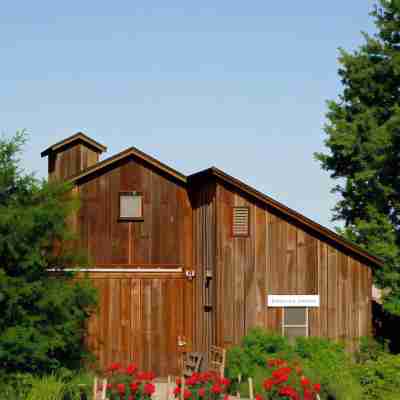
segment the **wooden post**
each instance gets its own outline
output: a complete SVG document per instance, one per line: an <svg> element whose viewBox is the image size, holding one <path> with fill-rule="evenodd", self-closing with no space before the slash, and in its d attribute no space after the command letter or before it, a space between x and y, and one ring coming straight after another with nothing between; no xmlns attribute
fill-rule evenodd
<svg viewBox="0 0 400 400"><path fill-rule="evenodd" d="M181 381L182 382L181 387L181 397L180 395L181 400L184 400L185 383L185 379L184 376L182 376Z"/></svg>
<svg viewBox="0 0 400 400"><path fill-rule="evenodd" d="M250 378L248 379L249 387L249 394L250 400L254 400L254 393L253 386L253 382L252 378Z"/></svg>
<svg viewBox="0 0 400 400"><path fill-rule="evenodd" d="M170 389L171 381L171 377L172 376L168 375L167 380L167 385L166 396L166 400L169 400L170 396Z"/></svg>
<svg viewBox="0 0 400 400"><path fill-rule="evenodd" d="M97 388L98 380L96 376L94 377L93 390L93 400L96 400L97 394Z"/></svg>
<svg viewBox="0 0 400 400"><path fill-rule="evenodd" d="M240 385L242 380L242 376L240 373L238 376L238 385L239 385L237 393L237 397L239 400L241 396L240 393Z"/></svg>
<svg viewBox="0 0 400 400"><path fill-rule="evenodd" d="M102 388L101 400L106 400L106 395L107 383L107 379L103 379Z"/></svg>

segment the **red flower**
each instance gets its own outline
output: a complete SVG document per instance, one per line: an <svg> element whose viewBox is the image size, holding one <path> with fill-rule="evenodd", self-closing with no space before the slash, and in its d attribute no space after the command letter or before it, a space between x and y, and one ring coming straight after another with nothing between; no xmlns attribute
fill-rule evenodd
<svg viewBox="0 0 400 400"><path fill-rule="evenodd" d="M192 394L192 392L190 390L186 389L184 391L184 399L188 399L191 398Z"/></svg>
<svg viewBox="0 0 400 400"><path fill-rule="evenodd" d="M271 379L266 379L265 381L264 379L263 386L266 391L270 391L272 388L274 384L274 381Z"/></svg>
<svg viewBox="0 0 400 400"><path fill-rule="evenodd" d="M272 376L277 379L281 378L283 376L287 376L291 373L292 369L287 367L285 368L280 368L277 370L273 371Z"/></svg>
<svg viewBox="0 0 400 400"><path fill-rule="evenodd" d="M225 394L223 400L229 400L229 395L227 394Z"/></svg>
<svg viewBox="0 0 400 400"><path fill-rule="evenodd" d="M300 398L300 397L296 390L293 388L289 386L285 386L287 387L282 387L279 391L279 395L288 397L293 400L299 400Z"/></svg>
<svg viewBox="0 0 400 400"><path fill-rule="evenodd" d="M152 372L138 372L136 376L138 380L145 381L151 381L155 378L155 374Z"/></svg>
<svg viewBox="0 0 400 400"><path fill-rule="evenodd" d="M139 389L139 384L136 382L132 382L130 385L131 392L134 393Z"/></svg>
<svg viewBox="0 0 400 400"><path fill-rule="evenodd" d="M126 369L126 374L130 375L134 375L137 370L138 369L136 364L132 363L131 365L130 363Z"/></svg>
<svg viewBox="0 0 400 400"><path fill-rule="evenodd" d="M149 383L147 383L144 387L144 393L149 396L152 396L150 395L154 394L155 390L155 386L153 384Z"/></svg>
<svg viewBox="0 0 400 400"><path fill-rule="evenodd" d="M126 389L125 384L121 384L123 383L117 385L117 390L119 394L124 394Z"/></svg>
<svg viewBox="0 0 400 400"><path fill-rule="evenodd" d="M110 384L107 384L106 388L107 390L111 390L112 388L112 384L108 383Z"/></svg>
<svg viewBox="0 0 400 400"><path fill-rule="evenodd" d="M221 394L223 390L222 391L222 387L218 384L214 384L211 389L211 392L215 394Z"/></svg>
<svg viewBox="0 0 400 400"><path fill-rule="evenodd" d="M303 387L306 387L310 385L310 380L308 378L304 377L302 377L300 382Z"/></svg>
<svg viewBox="0 0 400 400"><path fill-rule="evenodd" d="M256 394L255 396L255 400L263 400L263 398L260 394Z"/></svg>
<svg viewBox="0 0 400 400"><path fill-rule="evenodd" d="M313 400L314 398L312 391L308 389L304 389L304 400Z"/></svg>
<svg viewBox="0 0 400 400"><path fill-rule="evenodd" d="M177 377L179 378L176 378L176 385L181 385L181 378Z"/></svg>
<svg viewBox="0 0 400 400"><path fill-rule="evenodd" d="M119 371L121 368L121 364L119 363L113 363L109 366L108 371L113 372Z"/></svg>
<svg viewBox="0 0 400 400"><path fill-rule="evenodd" d="M178 386L176 386L173 392L174 396L177 397L179 396L181 392L181 388Z"/></svg>
<svg viewBox="0 0 400 400"><path fill-rule="evenodd" d="M196 375L193 375L186 380L186 384L189 386L193 386L196 385L198 381Z"/></svg>
<svg viewBox="0 0 400 400"><path fill-rule="evenodd" d="M319 384L314 384L313 387L316 393L320 393L321 387L322 386L318 383Z"/></svg>
<svg viewBox="0 0 400 400"><path fill-rule="evenodd" d="M220 378L219 383L224 386L227 387L230 385L230 380L227 378Z"/></svg>
<svg viewBox="0 0 400 400"><path fill-rule="evenodd" d="M205 388L200 388L198 391L198 396L200 397L204 397L206 393L206 392Z"/></svg>

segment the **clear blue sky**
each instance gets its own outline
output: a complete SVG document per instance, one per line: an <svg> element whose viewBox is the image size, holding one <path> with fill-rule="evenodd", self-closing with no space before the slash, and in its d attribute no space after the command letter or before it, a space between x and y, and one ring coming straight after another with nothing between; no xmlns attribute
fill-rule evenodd
<svg viewBox="0 0 400 400"><path fill-rule="evenodd" d="M190 173L214 165L243 180L269 195L328 227L333 226L330 220L335 198L329 191L334 183L313 159L313 152L323 150L325 101L336 97L341 89L337 73L338 46L354 50L362 41L360 31L374 32L372 20L368 15L374 1L239 1L156 1L152 0L108 1L16 1L3 2L0 12L0 128L7 136L25 127L31 136L22 162L28 171L37 171L38 176L46 176L47 163L39 154L45 147L78 131L83 131L109 147L108 156L134 145L184 173Z"/></svg>

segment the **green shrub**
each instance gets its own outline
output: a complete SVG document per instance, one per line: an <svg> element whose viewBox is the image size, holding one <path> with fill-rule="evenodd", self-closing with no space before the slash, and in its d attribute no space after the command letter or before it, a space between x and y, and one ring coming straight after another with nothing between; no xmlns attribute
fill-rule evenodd
<svg viewBox="0 0 400 400"><path fill-rule="evenodd" d="M27 396L25 400L62 400L65 392L65 383L60 380L59 378L54 375L51 375L40 378L35 378L32 383L32 387Z"/></svg>
<svg viewBox="0 0 400 400"><path fill-rule="evenodd" d="M237 346L230 348L227 355L227 376L233 380L232 391L239 390L244 397L248 396L247 377L252 376L254 383L255 391L259 393L262 389L262 381L271 374L266 364L267 359L280 358L288 361L297 362L301 365L306 375L313 381L321 384L321 399L338 400L363 400L359 378L354 372L356 365L350 356L346 353L344 345L330 340L312 337L298 338L294 345L289 344L286 338L276 333L265 331L259 327L250 331L248 335L243 338L241 347ZM237 379L240 374L244 382L238 386Z"/></svg>
<svg viewBox="0 0 400 400"><path fill-rule="evenodd" d="M355 364L349 355L346 353L344 345L330 340L314 337L301 338L296 339L294 351L301 358L304 371L311 379L320 383L322 388L321 394L321 398L341 400L362 400L362 391L360 383L354 373Z"/></svg>
<svg viewBox="0 0 400 400"><path fill-rule="evenodd" d="M1 394L5 397L0 397L1 400L5 399L12 400L25 400L27 395L31 389L34 379L34 377L30 374L17 373L11 374L4 374L4 370L0 377L0 382Z"/></svg>
<svg viewBox="0 0 400 400"><path fill-rule="evenodd" d="M266 366L266 358L284 355L288 358L292 350L286 338L274 332L270 332L260 328L254 328L242 339L241 346L235 346L229 349L227 353L227 369L226 373L229 378L234 381L240 376L245 379L256 374L261 375Z"/></svg>
<svg viewBox="0 0 400 400"><path fill-rule="evenodd" d="M48 269L59 266L80 265L85 261L79 255L79 251L69 244L75 238L66 221L78 207L78 202L71 194L71 186L66 183L46 183L26 174L21 167L19 155L26 138L24 134L19 134L9 140L0 137L0 310L0 368L8 373L27 372L39 375L56 371L61 367L78 368L86 355L84 344L85 323L96 303L97 291L88 280L74 281L72 274L66 273L54 280L54 275L49 274Z"/></svg>
<svg viewBox="0 0 400 400"><path fill-rule="evenodd" d="M400 399L400 355L382 354L376 359L372 359L366 361L358 367L357 372L362 387L363 395L363 399L368 400L396 400Z"/></svg>

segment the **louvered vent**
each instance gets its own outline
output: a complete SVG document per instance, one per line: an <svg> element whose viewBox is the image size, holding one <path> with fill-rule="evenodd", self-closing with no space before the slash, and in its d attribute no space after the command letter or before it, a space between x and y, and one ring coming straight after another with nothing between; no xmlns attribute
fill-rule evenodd
<svg viewBox="0 0 400 400"><path fill-rule="evenodd" d="M248 236L249 234L249 208L247 207L234 207L233 210L233 236Z"/></svg>

